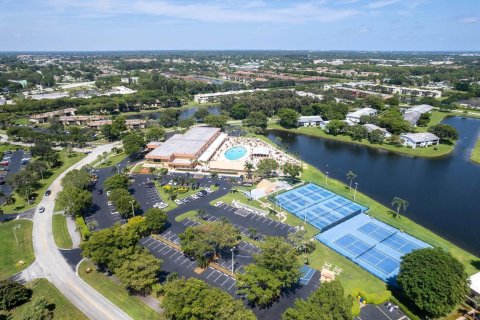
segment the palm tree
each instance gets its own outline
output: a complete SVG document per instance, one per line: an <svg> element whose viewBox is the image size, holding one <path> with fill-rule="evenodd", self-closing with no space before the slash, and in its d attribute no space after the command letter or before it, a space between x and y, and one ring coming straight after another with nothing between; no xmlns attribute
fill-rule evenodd
<svg viewBox="0 0 480 320"><path fill-rule="evenodd" d="M399 218L399 212L403 207L403 212L405 212L407 207L408 207L409 203L408 201L403 199L399 197L394 197L391 203L392 207L395 207L396 209L396 215L395 217Z"/></svg>
<svg viewBox="0 0 480 320"><path fill-rule="evenodd" d="M16 202L16 198L12 195L14 194L9 194L11 195L6 195L5 198L5 204L8 205L12 205Z"/></svg>
<svg viewBox="0 0 480 320"><path fill-rule="evenodd" d="M346 175L347 179L348 180L350 181L349 188L351 192L352 187L351 187L353 180L355 180L357 178L357 174L356 174L352 171L348 171Z"/></svg>
<svg viewBox="0 0 480 320"><path fill-rule="evenodd" d="M251 177L251 174L254 168L253 164L250 162L245 162L244 167L244 168L247 172L248 179L249 178Z"/></svg>

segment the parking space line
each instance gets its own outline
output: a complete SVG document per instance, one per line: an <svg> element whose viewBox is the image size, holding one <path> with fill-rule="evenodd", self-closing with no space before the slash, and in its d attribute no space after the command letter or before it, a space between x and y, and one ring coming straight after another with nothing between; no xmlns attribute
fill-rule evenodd
<svg viewBox="0 0 480 320"><path fill-rule="evenodd" d="M171 247L165 247L168 249L169 249L169 250L162 253L162 255L166 255L167 254L174 249L170 248ZM164 250L163 248L162 250Z"/></svg>
<svg viewBox="0 0 480 320"><path fill-rule="evenodd" d="M232 285L227 289L230 290L231 290L231 289L236 283L236 281L234 281Z"/></svg>
<svg viewBox="0 0 480 320"><path fill-rule="evenodd" d="M213 281L215 282L221 277L224 275L224 274L220 272L220 275Z"/></svg>
<svg viewBox="0 0 480 320"><path fill-rule="evenodd" d="M190 268L194 263L195 265L195 261L192 262L186 267Z"/></svg>
<svg viewBox="0 0 480 320"><path fill-rule="evenodd" d="M161 245L161 243L158 243L157 245L152 248L152 250L156 249L157 247Z"/></svg>
<svg viewBox="0 0 480 320"><path fill-rule="evenodd" d="M227 277L227 279L220 285L223 286L229 279L230 281L231 277Z"/></svg>
<svg viewBox="0 0 480 320"><path fill-rule="evenodd" d="M220 271L214 270L213 270L207 277L207 279L213 274Z"/></svg>
<svg viewBox="0 0 480 320"><path fill-rule="evenodd" d="M175 250L175 253L170 256L169 259L170 259L175 256L175 255L179 253L179 252Z"/></svg>

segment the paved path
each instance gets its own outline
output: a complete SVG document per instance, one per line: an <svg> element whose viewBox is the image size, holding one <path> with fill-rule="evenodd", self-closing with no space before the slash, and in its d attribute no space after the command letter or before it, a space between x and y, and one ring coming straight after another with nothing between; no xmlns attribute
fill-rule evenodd
<svg viewBox="0 0 480 320"><path fill-rule="evenodd" d="M68 264L56 246L53 238L52 227L52 216L54 209L54 204L53 200L61 190L61 180L66 173L74 169L79 169L83 166L97 159L97 156L101 154L105 151L109 152L116 144L108 144L97 148L85 158L80 161L68 169L57 178L49 188L53 192L47 197L43 197L39 205L45 207L45 213L36 213L33 218L34 223L33 230L33 241L36 260L29 269L37 269L36 277L45 277L57 287L62 292L64 296L89 318L94 319L131 319L128 315L91 287L79 277L76 274Z"/></svg>
<svg viewBox="0 0 480 320"><path fill-rule="evenodd" d="M68 216L66 216L66 222L68 231L72 240L72 248L79 248L81 241L80 233L77 230L76 224L74 219Z"/></svg>

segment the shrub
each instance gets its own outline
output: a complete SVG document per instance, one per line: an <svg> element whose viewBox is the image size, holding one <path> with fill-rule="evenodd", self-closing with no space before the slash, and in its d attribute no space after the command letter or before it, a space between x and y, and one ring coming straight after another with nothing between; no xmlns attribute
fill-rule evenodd
<svg viewBox="0 0 480 320"><path fill-rule="evenodd" d="M390 300L392 296L391 292L388 290L384 290L384 291L376 293L367 293L360 291L356 291L358 292L357 296L361 296L368 304L381 304L385 302Z"/></svg>
<svg viewBox="0 0 480 320"><path fill-rule="evenodd" d="M87 226L83 217L79 216L75 218L76 225L77 227L77 231L78 229L81 235L82 239L82 240L87 241L90 236L90 231Z"/></svg>

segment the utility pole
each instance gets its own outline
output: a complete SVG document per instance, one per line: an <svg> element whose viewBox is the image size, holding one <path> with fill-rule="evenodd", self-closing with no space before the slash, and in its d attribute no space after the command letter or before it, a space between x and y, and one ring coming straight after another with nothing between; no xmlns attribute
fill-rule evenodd
<svg viewBox="0 0 480 320"><path fill-rule="evenodd" d="M327 187L328 186L328 182L329 172L328 171L324 174L326 174L325 179L325 186Z"/></svg>
<svg viewBox="0 0 480 320"><path fill-rule="evenodd" d="M355 183L354 198L353 196L354 200L356 199L356 195L357 191L358 183Z"/></svg>
<svg viewBox="0 0 480 320"><path fill-rule="evenodd" d="M234 248L231 248L232 257L232 261L231 270L232 268L231 272L234 273Z"/></svg>
<svg viewBox="0 0 480 320"><path fill-rule="evenodd" d="M135 215L134 204L134 200L132 200L128 203L130 203L132 207L132 213L134 217Z"/></svg>

